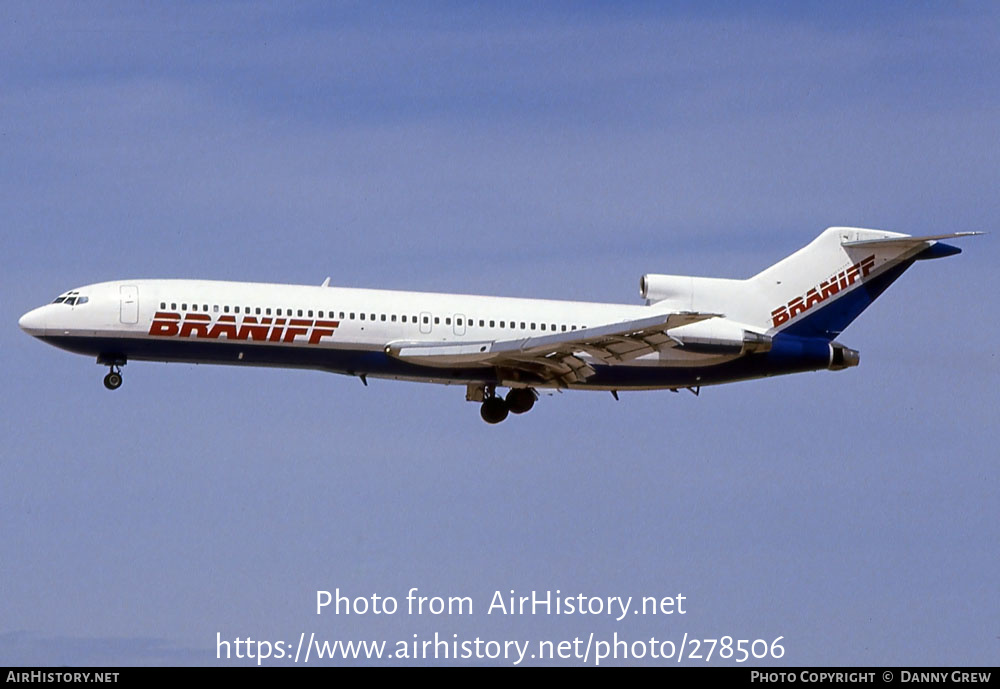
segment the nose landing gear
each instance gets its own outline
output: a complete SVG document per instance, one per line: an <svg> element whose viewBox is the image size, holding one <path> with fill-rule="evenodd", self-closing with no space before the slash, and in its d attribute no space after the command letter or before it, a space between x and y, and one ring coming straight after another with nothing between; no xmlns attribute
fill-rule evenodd
<svg viewBox="0 0 1000 689"><path fill-rule="evenodd" d="M110 369L109 373L104 377L103 382L104 386L109 390L116 390L122 385L123 379L121 371L121 367L125 365L126 360L122 357L102 355L98 357L98 364L108 365Z"/></svg>

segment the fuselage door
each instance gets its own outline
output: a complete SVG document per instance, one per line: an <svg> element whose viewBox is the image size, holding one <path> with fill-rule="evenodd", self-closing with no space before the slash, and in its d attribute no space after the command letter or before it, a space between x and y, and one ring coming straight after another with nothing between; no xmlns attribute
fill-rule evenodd
<svg viewBox="0 0 1000 689"><path fill-rule="evenodd" d="M420 315L419 327L419 331L423 334L429 334L432 329L432 315L428 312L422 312Z"/></svg>
<svg viewBox="0 0 1000 689"><path fill-rule="evenodd" d="M454 334L457 336L461 336L465 335L466 329L466 322L467 320L464 314L455 314L454 319Z"/></svg>
<svg viewBox="0 0 1000 689"><path fill-rule="evenodd" d="M138 323L138 287L130 285L122 285L120 288L121 303L120 308L120 319L122 324L134 324Z"/></svg>

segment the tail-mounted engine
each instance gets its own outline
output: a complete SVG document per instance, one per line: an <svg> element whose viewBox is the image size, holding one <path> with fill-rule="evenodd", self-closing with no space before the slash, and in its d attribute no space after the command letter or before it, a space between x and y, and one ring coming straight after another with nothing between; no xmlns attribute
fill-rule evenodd
<svg viewBox="0 0 1000 689"><path fill-rule="evenodd" d="M750 331L736 323L719 318L712 318L669 330L667 334L679 344L681 349L700 354L707 354L737 356L750 353L761 353L769 351L771 347L771 336Z"/></svg>
<svg viewBox="0 0 1000 689"><path fill-rule="evenodd" d="M833 341L830 345L830 362L828 368L831 370L840 370L859 365L860 357L859 352Z"/></svg>

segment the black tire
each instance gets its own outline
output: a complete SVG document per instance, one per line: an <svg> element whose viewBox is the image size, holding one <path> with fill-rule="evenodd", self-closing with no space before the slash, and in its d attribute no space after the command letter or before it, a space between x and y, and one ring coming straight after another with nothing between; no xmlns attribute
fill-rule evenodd
<svg viewBox="0 0 1000 689"><path fill-rule="evenodd" d="M481 407L481 416L483 420L490 424L497 424L508 417L509 409L506 403L502 398L496 397L492 397L485 400Z"/></svg>
<svg viewBox="0 0 1000 689"><path fill-rule="evenodd" d="M114 372L109 372L104 378L104 386L110 390L115 390L119 388L123 381L121 374Z"/></svg>
<svg viewBox="0 0 1000 689"><path fill-rule="evenodd" d="M529 388L515 388L510 390L506 397L507 405L511 413L518 414L522 414L531 410L536 400L535 393Z"/></svg>

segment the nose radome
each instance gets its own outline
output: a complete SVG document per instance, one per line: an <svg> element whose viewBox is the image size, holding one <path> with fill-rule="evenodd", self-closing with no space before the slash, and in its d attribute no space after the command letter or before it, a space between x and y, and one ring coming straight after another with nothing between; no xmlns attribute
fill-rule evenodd
<svg viewBox="0 0 1000 689"><path fill-rule="evenodd" d="M20 328L30 335L35 335L40 334L45 330L46 310L44 306L32 310L26 313L19 319L18 324Z"/></svg>

